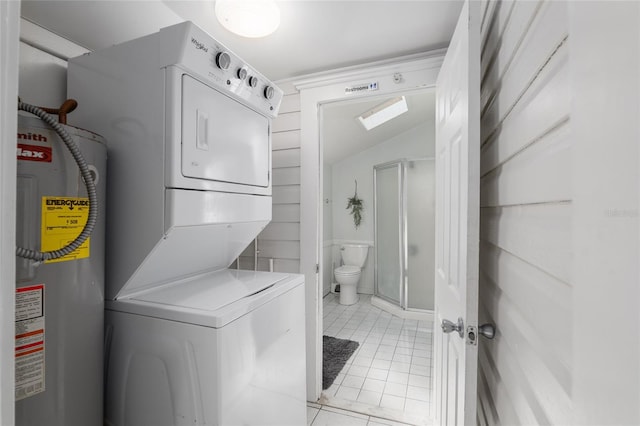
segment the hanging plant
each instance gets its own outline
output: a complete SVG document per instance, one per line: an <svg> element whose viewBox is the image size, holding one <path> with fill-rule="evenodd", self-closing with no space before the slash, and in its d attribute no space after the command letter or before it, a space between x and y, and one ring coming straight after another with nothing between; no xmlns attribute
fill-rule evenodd
<svg viewBox="0 0 640 426"><path fill-rule="evenodd" d="M353 197L348 198L348 204L346 209L351 209L350 213L353 217L354 223L356 230L360 225L362 219L361 212L363 208L363 201L358 197L357 192L357 179L355 182L355 192Z"/></svg>

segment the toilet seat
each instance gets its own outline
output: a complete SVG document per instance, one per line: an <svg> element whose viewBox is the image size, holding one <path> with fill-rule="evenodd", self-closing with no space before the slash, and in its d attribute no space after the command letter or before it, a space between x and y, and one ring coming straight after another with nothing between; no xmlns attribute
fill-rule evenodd
<svg viewBox="0 0 640 426"><path fill-rule="evenodd" d="M335 271L336 274L347 275L354 275L358 274L362 271L359 267L351 265L343 265L343 266L336 268Z"/></svg>

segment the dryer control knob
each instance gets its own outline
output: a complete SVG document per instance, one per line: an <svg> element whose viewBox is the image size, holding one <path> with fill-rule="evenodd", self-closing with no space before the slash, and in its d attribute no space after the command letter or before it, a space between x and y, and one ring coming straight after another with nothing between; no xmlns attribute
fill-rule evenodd
<svg viewBox="0 0 640 426"><path fill-rule="evenodd" d="M244 68L239 68L237 71L237 77L241 80L245 80L245 79L247 76L247 70Z"/></svg>
<svg viewBox="0 0 640 426"><path fill-rule="evenodd" d="M256 87L258 82L258 78L254 76L250 76L248 80L249 87L250 86L254 88Z"/></svg>
<svg viewBox="0 0 640 426"><path fill-rule="evenodd" d="M264 94L265 98L270 100L271 99L273 98L275 91L273 87L271 86L266 86L264 90Z"/></svg>
<svg viewBox="0 0 640 426"><path fill-rule="evenodd" d="M226 52L221 52L217 54L216 59L216 64L219 68L223 70L227 70L230 67L231 59L230 55Z"/></svg>

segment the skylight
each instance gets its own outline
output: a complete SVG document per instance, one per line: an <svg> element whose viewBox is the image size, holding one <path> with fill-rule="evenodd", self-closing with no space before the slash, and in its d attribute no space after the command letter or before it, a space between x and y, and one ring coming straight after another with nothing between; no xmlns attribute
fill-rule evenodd
<svg viewBox="0 0 640 426"><path fill-rule="evenodd" d="M381 104L367 111L358 117L357 118L367 131L368 131L408 111L408 107L404 96L399 97L388 100Z"/></svg>

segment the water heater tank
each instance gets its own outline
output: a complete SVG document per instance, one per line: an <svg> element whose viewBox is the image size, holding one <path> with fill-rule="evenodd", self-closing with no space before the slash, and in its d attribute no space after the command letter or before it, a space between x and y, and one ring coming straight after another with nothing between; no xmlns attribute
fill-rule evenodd
<svg viewBox="0 0 640 426"><path fill-rule="evenodd" d="M40 263L16 257L16 336L15 373L16 425L67 425L100 426L103 422L103 339L106 146L103 139L94 133L69 126L63 126L75 141L87 162L97 188L99 210L97 223L89 239L78 249L64 257ZM86 190L77 165L57 133L37 117L19 116L17 142L17 246L42 251L59 249L74 239L83 228L89 210Z"/></svg>

